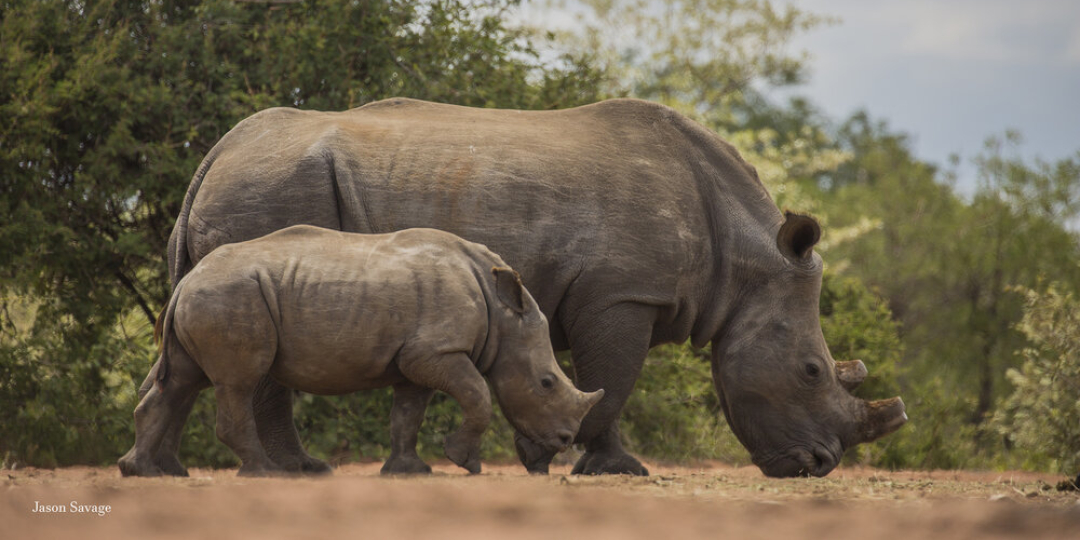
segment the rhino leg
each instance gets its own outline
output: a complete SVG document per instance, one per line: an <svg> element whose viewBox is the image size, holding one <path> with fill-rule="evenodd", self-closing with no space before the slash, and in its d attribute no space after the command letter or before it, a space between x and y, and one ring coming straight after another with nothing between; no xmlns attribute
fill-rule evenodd
<svg viewBox="0 0 1080 540"><path fill-rule="evenodd" d="M170 364L169 378L163 383L156 383L156 371L152 369L149 388L140 391L141 399L134 413L136 437L135 446L119 460L118 464L123 476L158 476L164 474L187 476L187 472L175 459L163 466L158 458L161 446L168 442L177 418L186 417L199 392L210 384L199 367L187 356L174 354ZM182 474L168 467L170 463L179 468Z"/></svg>
<svg viewBox="0 0 1080 540"><path fill-rule="evenodd" d="M267 375L261 379L255 389L254 400L254 416L259 439L271 460L281 468L291 472L314 474L330 474L333 468L327 463L311 456L303 448L293 420L293 394L292 390L279 384Z"/></svg>
<svg viewBox="0 0 1080 540"><path fill-rule="evenodd" d="M242 476L266 476L286 471L272 461L259 440L252 404L255 391L254 385L232 384L217 382L215 388L217 403L217 437L230 448L243 461L238 474Z"/></svg>
<svg viewBox="0 0 1080 540"><path fill-rule="evenodd" d="M381 474L429 474L432 468L420 458L416 451L418 432L423 421L425 412L434 390L407 382L394 385L394 394L391 415L391 453L381 470Z"/></svg>
<svg viewBox="0 0 1080 540"><path fill-rule="evenodd" d="M184 477L188 476L188 472L179 460L178 455L180 440L185 422L197 398L197 392L195 392L182 404L173 410L165 421L166 428L160 446L153 458L154 464L165 474ZM154 385L161 362L160 357L154 364L141 385L138 394L140 401L144 399Z"/></svg>
<svg viewBox="0 0 1080 540"><path fill-rule="evenodd" d="M413 383L445 392L455 399L462 408L463 422L454 433L446 437L444 448L447 458L475 475L481 471L480 454L481 436L491 421L492 409L490 392L485 381L468 356L462 353L454 353L421 360L406 357L399 360L399 367L403 375Z"/></svg>
<svg viewBox="0 0 1080 540"><path fill-rule="evenodd" d="M155 456L155 463L167 474L175 476L188 477L188 471L180 462L178 457L180 442L186 420L189 416L198 398L198 393L194 392L178 407L173 410L172 415L167 419L168 426L161 445ZM171 449L166 452L166 448Z"/></svg>
<svg viewBox="0 0 1080 540"><path fill-rule="evenodd" d="M603 399L593 407L584 419L576 441L584 444L586 451L572 470L572 474L621 474L648 475L647 469L623 448L618 429L620 415L639 375L650 344L652 329L656 316L655 307L625 302L588 316L588 312L580 314L569 335L577 386L583 391L606 390Z"/></svg>
<svg viewBox="0 0 1080 540"><path fill-rule="evenodd" d="M279 467L292 472L315 474L324 474L332 472L332 467L326 462L310 456L302 447L299 436L292 419L293 398L291 390L277 383L267 375L256 388L254 412L258 434L269 456ZM154 458L155 465L166 474L177 476L188 476L188 472L178 459L179 447L184 425L196 401L197 393L190 396L186 402L173 410L167 421L168 425L161 444ZM138 391L141 400L153 385L159 363L155 363Z"/></svg>

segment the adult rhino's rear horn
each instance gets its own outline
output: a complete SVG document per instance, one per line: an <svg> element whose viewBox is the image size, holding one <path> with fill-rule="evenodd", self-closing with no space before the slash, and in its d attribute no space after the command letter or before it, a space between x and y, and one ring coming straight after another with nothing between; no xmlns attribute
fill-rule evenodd
<svg viewBox="0 0 1080 540"><path fill-rule="evenodd" d="M899 396L887 399L865 402L866 414L861 426L860 435L861 442L869 442L895 431L908 421L903 401Z"/></svg>
<svg viewBox="0 0 1080 540"><path fill-rule="evenodd" d="M868 371L865 365L859 360L836 362L836 370L837 376L842 386L850 392L859 386L868 375Z"/></svg>

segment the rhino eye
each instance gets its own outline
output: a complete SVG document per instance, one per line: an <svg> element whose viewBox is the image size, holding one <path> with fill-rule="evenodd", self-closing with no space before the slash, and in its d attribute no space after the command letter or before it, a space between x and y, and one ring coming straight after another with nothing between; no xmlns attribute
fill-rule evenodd
<svg viewBox="0 0 1080 540"><path fill-rule="evenodd" d="M548 376L541 379L541 386L545 389L552 389L554 385L553 379L549 376Z"/></svg>
<svg viewBox="0 0 1080 540"><path fill-rule="evenodd" d="M816 378L820 373L820 368L817 364L813 363L806 363L805 368L806 374L811 377Z"/></svg>

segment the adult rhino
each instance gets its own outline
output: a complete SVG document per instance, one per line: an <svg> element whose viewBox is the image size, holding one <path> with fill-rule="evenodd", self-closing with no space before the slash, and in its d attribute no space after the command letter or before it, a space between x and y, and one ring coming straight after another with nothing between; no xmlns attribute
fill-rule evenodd
<svg viewBox="0 0 1080 540"><path fill-rule="evenodd" d="M623 449L616 424L651 346L690 339L696 347L712 342L712 375L728 423L767 476L825 475L836 466L846 448L892 432L906 420L901 398L866 403L847 392L867 373L862 363L836 363L821 333L818 309L823 262L812 249L820 236L819 224L807 216L780 213L751 167L730 144L670 108L638 100L618 99L567 110L537 112L470 108L394 98L343 112L322 112L273 107L238 123L208 154L194 176L169 243L170 275L174 284L218 245L248 240L299 223L357 232L380 233L415 227L440 228L491 248L517 270L549 321L553 348L572 351L577 387L587 391L605 389L605 397L587 415L576 438L587 449L572 472L648 474L646 469ZM303 453L291 419L291 394L272 380L265 380L258 403L259 434L274 461L288 468L317 471L326 465ZM179 411L155 460L166 472L184 473L175 455L186 410ZM519 438L518 450L530 471L544 472L553 455ZM143 386L152 384L155 368Z"/></svg>

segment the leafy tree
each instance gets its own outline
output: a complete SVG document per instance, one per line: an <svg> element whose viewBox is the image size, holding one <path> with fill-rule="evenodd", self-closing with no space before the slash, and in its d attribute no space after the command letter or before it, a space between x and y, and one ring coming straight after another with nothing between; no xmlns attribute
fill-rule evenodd
<svg viewBox="0 0 1080 540"><path fill-rule="evenodd" d="M789 5L778 7L769 1L719 0L589 0L579 3L580 26L562 31L560 38L568 49L586 50L607 73L607 94L628 95L665 104L709 127L734 144L753 165L779 205L807 212L816 210L816 204L794 180L832 171L848 157L838 150L823 128L824 120L807 101L796 98L782 105L767 98L767 90L794 86L806 80L807 54L788 50L792 37L831 21Z"/></svg>
<svg viewBox="0 0 1080 540"><path fill-rule="evenodd" d="M1018 368L1008 369L1007 376L1014 389L994 415L994 424L998 431L1014 444L1026 465L1040 465L1046 460L1062 473L1073 474L1080 468L1080 302L1075 293L1063 292L1058 285L1051 284L1043 290L1021 289L1024 299L1024 315L1017 327L1032 343L1020 352L1024 363Z"/></svg>
<svg viewBox="0 0 1080 540"><path fill-rule="evenodd" d="M836 224L845 225L870 215L879 224L862 236L829 252L843 261L845 270L881 291L899 320L905 347L902 375L904 394L917 398L909 404L910 426L897 435L907 453L906 464L913 466L950 467L992 462L1002 449L1000 441L990 436L983 423L1005 391L1004 373L1017 365L1016 352L1026 346L1026 337L1014 328L1022 313L1022 299L1011 287L1035 285L1041 277L1060 281L1071 290L1080 287L1080 274L1075 262L1080 254L1076 237L1064 225L1074 217L1075 198L1080 182L1076 161L1067 159L1051 165L1038 161L1033 165L1005 151L1017 138L992 139L976 161L981 179L979 189L969 201L958 197L944 180L948 176L911 155L905 137L859 113L840 129L840 140L855 157L835 172L824 194L827 211Z"/></svg>
<svg viewBox="0 0 1080 540"><path fill-rule="evenodd" d="M598 73L570 55L555 64L543 64L528 38L501 22L513 0L466 1L332 0L285 3L161 0L2 0L0 10L0 182L0 418L0 453L41 464L112 460L130 441L131 387L144 376L154 355L148 331L169 293L164 257L165 245L191 176L205 152L236 122L262 108L279 105L338 110L397 95L469 105L532 108L565 107L595 100ZM213 436L197 421L195 438ZM202 408L195 420L209 419Z"/></svg>

